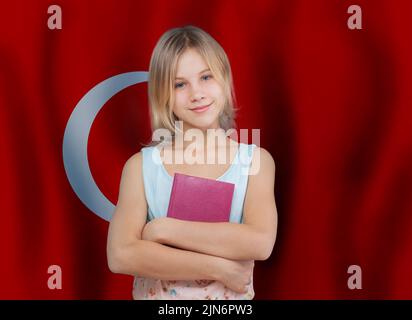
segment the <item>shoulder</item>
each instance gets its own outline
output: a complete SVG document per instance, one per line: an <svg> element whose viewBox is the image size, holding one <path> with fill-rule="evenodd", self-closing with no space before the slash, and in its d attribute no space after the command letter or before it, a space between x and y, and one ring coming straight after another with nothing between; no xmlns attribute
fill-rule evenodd
<svg viewBox="0 0 412 320"><path fill-rule="evenodd" d="M134 154L125 162L122 175L125 176L134 176L134 178L137 174L138 176L141 171L142 163L142 157L143 159L142 151L139 152Z"/></svg>
<svg viewBox="0 0 412 320"><path fill-rule="evenodd" d="M127 168L135 166L142 162L142 158L143 156L142 151L141 151L134 154L126 161L125 166Z"/></svg>
<svg viewBox="0 0 412 320"><path fill-rule="evenodd" d="M275 162L271 154L265 149L261 147L256 146L254 149L251 164L250 175L263 175L270 174L275 172Z"/></svg>
<svg viewBox="0 0 412 320"><path fill-rule="evenodd" d="M121 177L119 195L118 201L118 205L123 206L140 206L140 204L145 202L144 187L142 172L142 156L141 152L137 152L139 153L134 154L125 162L122 173Z"/></svg>
<svg viewBox="0 0 412 320"><path fill-rule="evenodd" d="M147 158L148 156L151 157L153 152L156 148L156 146L148 146L141 148L140 152L138 152L134 154L126 161L125 165L125 169L136 168L137 166L141 167L143 160Z"/></svg>
<svg viewBox="0 0 412 320"><path fill-rule="evenodd" d="M267 165L271 166L275 166L275 162L270 152L265 149L261 147L256 146L254 150L254 155L253 159L260 157L262 162L263 162Z"/></svg>

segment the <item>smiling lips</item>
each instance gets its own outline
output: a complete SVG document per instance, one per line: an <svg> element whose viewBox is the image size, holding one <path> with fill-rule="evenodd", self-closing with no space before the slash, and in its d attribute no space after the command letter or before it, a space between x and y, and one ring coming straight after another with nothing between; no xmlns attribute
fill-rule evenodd
<svg viewBox="0 0 412 320"><path fill-rule="evenodd" d="M196 113L200 113L205 111L208 110L211 104L202 106L200 106L189 110L196 112Z"/></svg>

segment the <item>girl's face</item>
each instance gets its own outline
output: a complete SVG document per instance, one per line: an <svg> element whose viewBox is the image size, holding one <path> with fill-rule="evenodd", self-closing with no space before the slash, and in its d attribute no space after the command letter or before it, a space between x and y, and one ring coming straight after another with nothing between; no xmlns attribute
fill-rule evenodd
<svg viewBox="0 0 412 320"><path fill-rule="evenodd" d="M195 49L189 48L180 57L177 64L176 77L174 84L174 102L172 109L177 118L183 121L184 129L197 128L204 130L211 128L219 128L219 115L223 108L224 102L223 89L213 76L211 71L202 56Z"/></svg>

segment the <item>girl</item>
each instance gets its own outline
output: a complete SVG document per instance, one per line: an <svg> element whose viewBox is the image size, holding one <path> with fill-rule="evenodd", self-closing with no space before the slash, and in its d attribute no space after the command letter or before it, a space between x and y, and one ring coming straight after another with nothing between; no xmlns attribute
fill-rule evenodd
<svg viewBox="0 0 412 320"><path fill-rule="evenodd" d="M192 25L167 31L160 39L155 48L150 62L148 87L153 136L161 130L170 132L170 138L157 145L154 141L127 160L122 173L118 202L109 227L107 250L109 268L113 272L135 276L133 291L133 299L250 299L254 298L253 279L254 260L265 260L270 256L275 242L277 226L277 213L274 196L275 162L267 151L252 144L237 143L224 132L234 127L235 109L231 70L228 59L223 49L209 34ZM230 222L191 222L166 217L174 172L234 183L235 187L230 215ZM201 132L206 139L199 139L190 145L177 137L194 132ZM208 159L207 163L193 163L187 159L188 154L195 154L197 159ZM217 151L219 156L223 153L228 156L222 161L210 163ZM209 133L213 130L218 140L217 145L211 146ZM178 153L184 154L183 161L176 161Z"/></svg>

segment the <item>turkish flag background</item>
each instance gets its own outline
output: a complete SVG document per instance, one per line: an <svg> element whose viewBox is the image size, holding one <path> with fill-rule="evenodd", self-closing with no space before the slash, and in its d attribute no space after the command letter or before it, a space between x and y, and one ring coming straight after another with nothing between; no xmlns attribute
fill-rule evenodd
<svg viewBox="0 0 412 320"><path fill-rule="evenodd" d="M412 299L412 43L410 36L412 29L410 1L331 1L327 0L203 1L32 1L25 0L3 3L0 14L0 173L1 181L0 260L0 299L131 299L132 277L112 274L107 267L106 246L108 223L89 210L74 193L65 173L62 155L63 134L70 115L78 102L92 87L110 77L132 71L147 71L152 51L159 37L170 28L190 24L201 27L217 39L226 51L231 62L240 113L237 122L239 128L261 130L261 145L273 155L276 163L276 196L279 218L278 237L270 260L256 263L254 278L257 299ZM93 122L88 145L88 158L94 179L106 197L116 204L122 165L151 137L147 96L147 83L126 88L109 100ZM354 3L362 7L362 30L349 30L347 8ZM55 3L62 8L62 30L49 30L47 8ZM362 271L362 290L349 290L347 283L349 265L359 265ZM62 290L50 290L47 285L49 265L60 265L62 272Z"/></svg>

